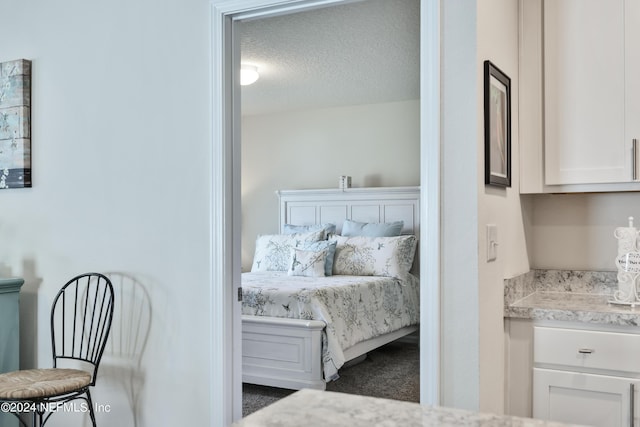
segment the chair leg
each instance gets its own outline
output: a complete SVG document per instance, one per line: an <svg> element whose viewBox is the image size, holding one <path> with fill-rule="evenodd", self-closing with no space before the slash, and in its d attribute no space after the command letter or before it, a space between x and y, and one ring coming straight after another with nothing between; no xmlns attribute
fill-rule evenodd
<svg viewBox="0 0 640 427"><path fill-rule="evenodd" d="M97 427L94 410L93 408L93 404L90 393L89 389L87 389L86 393L87 397L87 401L89 405L89 413L93 426L93 427Z"/></svg>

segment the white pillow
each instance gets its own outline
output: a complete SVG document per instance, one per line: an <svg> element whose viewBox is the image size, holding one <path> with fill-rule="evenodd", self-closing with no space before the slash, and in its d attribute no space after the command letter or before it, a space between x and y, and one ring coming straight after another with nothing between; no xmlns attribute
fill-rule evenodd
<svg viewBox="0 0 640 427"><path fill-rule="evenodd" d="M288 272L289 277L290 276L325 277L325 261L328 254L328 250L304 250L296 248L292 249L290 266Z"/></svg>
<svg viewBox="0 0 640 427"><path fill-rule="evenodd" d="M316 242L310 243L303 246L301 249L318 251L319 250L326 250L327 252L325 263L325 276L332 276L333 265L336 247L337 242L333 241L323 240Z"/></svg>
<svg viewBox="0 0 640 427"><path fill-rule="evenodd" d="M333 267L333 274L346 275L404 277L411 269L416 248L417 240L415 236L411 235L392 237L374 237L362 236L348 237L335 235L329 240L337 242L336 250Z"/></svg>
<svg viewBox="0 0 640 427"><path fill-rule="evenodd" d="M336 225L331 223L324 223L326 224L304 225L285 224L283 230L283 234L304 233L321 230L321 229L325 230L325 238L327 238L330 234L334 234L336 231Z"/></svg>
<svg viewBox="0 0 640 427"><path fill-rule="evenodd" d="M315 231L315 232L284 235L267 235L257 236L254 258L251 270L252 272L261 271L287 271L289 267L289 263L291 255L291 248L302 247L310 243L322 240L324 237L324 230Z"/></svg>

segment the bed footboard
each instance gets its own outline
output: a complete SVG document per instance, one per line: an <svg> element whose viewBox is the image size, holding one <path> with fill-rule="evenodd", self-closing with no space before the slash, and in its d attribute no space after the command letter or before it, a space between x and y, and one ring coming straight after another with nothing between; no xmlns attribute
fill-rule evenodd
<svg viewBox="0 0 640 427"><path fill-rule="evenodd" d="M326 386L323 376L321 356L321 333L326 325L323 321L277 318L242 315L242 358L243 382L253 384L292 389L310 388L324 390ZM345 350L345 360L349 361L361 356L374 349L419 330L417 326L408 326L395 331L360 343Z"/></svg>
<svg viewBox="0 0 640 427"><path fill-rule="evenodd" d="M325 322L314 320L286 319L242 315L242 358L243 382L254 384L293 389L310 388L324 390L325 384L323 377L321 358L321 333L325 326Z"/></svg>

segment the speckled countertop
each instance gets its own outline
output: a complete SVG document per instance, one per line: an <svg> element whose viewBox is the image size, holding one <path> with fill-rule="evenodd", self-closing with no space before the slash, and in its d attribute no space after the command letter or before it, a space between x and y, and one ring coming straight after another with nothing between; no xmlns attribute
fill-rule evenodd
<svg viewBox="0 0 640 427"><path fill-rule="evenodd" d="M538 291L508 306L507 311L507 317L541 320L558 320L620 325L636 326L640 325L640 307L633 308L628 306L611 304L607 302L612 298L608 295L563 293L559 292L542 292Z"/></svg>
<svg viewBox="0 0 640 427"><path fill-rule="evenodd" d="M333 426L356 427L421 427L425 426L442 427L474 426L509 427L557 427L568 426L568 424L515 417L478 413L456 409L426 406L415 403L324 391L305 389L297 392L270 405L233 424L237 427L322 427Z"/></svg>
<svg viewBox="0 0 640 427"><path fill-rule="evenodd" d="M633 307L608 303L617 287L616 272L595 272L552 270L535 270L524 275L511 279L505 280L505 317L541 320L555 320L615 325L636 326L640 325L640 306Z"/></svg>

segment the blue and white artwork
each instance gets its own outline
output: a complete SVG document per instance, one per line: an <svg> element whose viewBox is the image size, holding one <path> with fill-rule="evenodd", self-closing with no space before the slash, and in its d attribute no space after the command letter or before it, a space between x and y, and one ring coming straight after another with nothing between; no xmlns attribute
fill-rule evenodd
<svg viewBox="0 0 640 427"><path fill-rule="evenodd" d="M30 132L31 126L30 119L31 103L31 62L24 59L0 63L0 189L31 187L31 136Z"/></svg>

